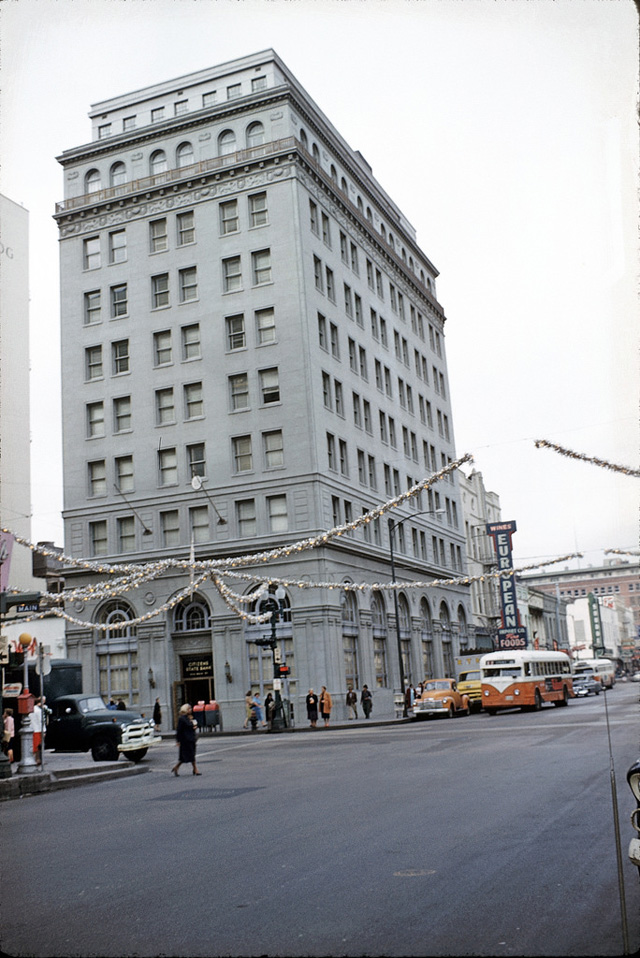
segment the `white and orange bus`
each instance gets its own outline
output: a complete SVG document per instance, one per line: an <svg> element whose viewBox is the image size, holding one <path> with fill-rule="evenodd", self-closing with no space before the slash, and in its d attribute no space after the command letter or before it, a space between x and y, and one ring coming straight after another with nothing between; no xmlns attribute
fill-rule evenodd
<svg viewBox="0 0 640 958"><path fill-rule="evenodd" d="M496 651L483 655L480 661L482 700L482 708L491 715L495 715L498 710L515 708L539 710L544 702L552 702L558 706L566 706L573 693L571 660L568 655L562 652L541 650L505 650Z"/></svg>
<svg viewBox="0 0 640 958"><path fill-rule="evenodd" d="M593 672L595 680L599 681L604 689L611 689L615 684L615 665L612 660L605 658L594 658L590 659L580 659L575 661L573 665L573 669L576 674L580 672Z"/></svg>

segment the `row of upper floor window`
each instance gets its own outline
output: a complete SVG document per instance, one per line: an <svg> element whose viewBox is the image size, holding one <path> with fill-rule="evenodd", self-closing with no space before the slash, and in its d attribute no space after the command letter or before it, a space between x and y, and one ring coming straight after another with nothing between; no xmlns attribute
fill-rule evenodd
<svg viewBox="0 0 640 958"><path fill-rule="evenodd" d="M189 167L197 162L192 141L185 140L179 143L172 153L164 149L156 149L149 153L147 176L157 177L171 170ZM125 185L131 178L126 164L122 159L111 163L106 174L97 167L90 168L84 175L84 194L91 194L107 188L114 188ZM244 142L240 145L233 129L225 129L217 136L217 156L227 156L233 154L239 149L259 147L265 143L265 126L257 120L248 125L244 133Z"/></svg>
<svg viewBox="0 0 640 958"><path fill-rule="evenodd" d="M131 113L117 120L108 120L108 114L103 115L102 120L97 123L96 134L98 139L104 139L117 134L131 132L139 127L162 122L168 119L183 116L190 112L211 108L216 104L238 99L247 94L259 92L267 88L267 75L262 75L250 78L250 84L245 80L236 80L232 83L209 89L190 96L184 96L181 91L167 104L158 104L138 113Z"/></svg>
<svg viewBox="0 0 640 958"><path fill-rule="evenodd" d="M309 197L309 223L312 233L321 239L329 249L333 249L333 226L331 216L314 200ZM356 244L347 237L343 230L338 228L341 261L353 270L356 275L360 275L359 251ZM374 266L367 258L366 263L368 283L371 289L377 289L379 297L384 298L381 272L376 269L376 282L374 287ZM404 310L402 293L396 291L394 284L390 282L390 296L392 308L404 317ZM415 275L415 266L412 255L407 259L406 250L402 247L402 259ZM435 296L435 282L428 276L422 275L422 282ZM395 252L395 242L391 233L389 244Z"/></svg>

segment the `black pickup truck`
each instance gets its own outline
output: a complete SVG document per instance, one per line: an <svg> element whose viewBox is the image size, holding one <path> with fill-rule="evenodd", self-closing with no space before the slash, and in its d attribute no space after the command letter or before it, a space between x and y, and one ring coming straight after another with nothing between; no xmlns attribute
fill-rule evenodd
<svg viewBox="0 0 640 958"><path fill-rule="evenodd" d="M156 736L154 723L131 711L108 709L100 696L93 694L75 694L59 697L53 701L46 731L45 747L60 751L90 751L95 761L116 761L122 752L127 759L137 763L144 758L149 747L161 741L160 736Z"/></svg>

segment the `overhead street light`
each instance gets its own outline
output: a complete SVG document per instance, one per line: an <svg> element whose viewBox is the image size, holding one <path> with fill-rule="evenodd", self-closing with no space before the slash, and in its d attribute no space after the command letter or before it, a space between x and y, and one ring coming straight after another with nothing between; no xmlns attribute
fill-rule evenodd
<svg viewBox="0 0 640 958"><path fill-rule="evenodd" d="M227 521L222 517L208 492L204 486L204 482L201 476L197 475L194 475L191 480L191 485L194 491L202 491L205 495L213 508L217 516L217 525L226 525Z"/></svg>
<svg viewBox="0 0 640 958"><path fill-rule="evenodd" d="M388 519L391 576L392 584L396 584L394 553L394 538L396 528L409 519L414 519L422 515L440 515L447 511L443 508L435 510L429 510L416 513L412 515L406 516L396 522L391 518ZM399 608L397 594L397 590L393 589L394 606L396 625L397 650L398 654L400 679L403 708L403 717L407 718L407 710L405 692L405 679L400 631L399 614Z"/></svg>

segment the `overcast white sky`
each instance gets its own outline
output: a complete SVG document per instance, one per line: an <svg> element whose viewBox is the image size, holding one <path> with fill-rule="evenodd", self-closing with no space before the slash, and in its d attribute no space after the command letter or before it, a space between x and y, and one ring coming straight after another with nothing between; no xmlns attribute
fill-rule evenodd
<svg viewBox="0 0 640 958"><path fill-rule="evenodd" d="M51 217L63 193L62 170L54 156L90 140L89 108L92 103L273 46L350 145L364 154L379 181L417 229L419 244L439 270L438 295L448 317L445 332L457 454L471 452L488 488L500 494L503 518L517 521L514 554L519 562L583 551L582 565L601 561L604 548L639 548L638 480L533 447L537 437L616 463L638 468L637 177L638 20L633 0L90 0L4 0L0 5L2 96L2 193L29 209L32 360L32 538L62 542L57 228Z"/></svg>

